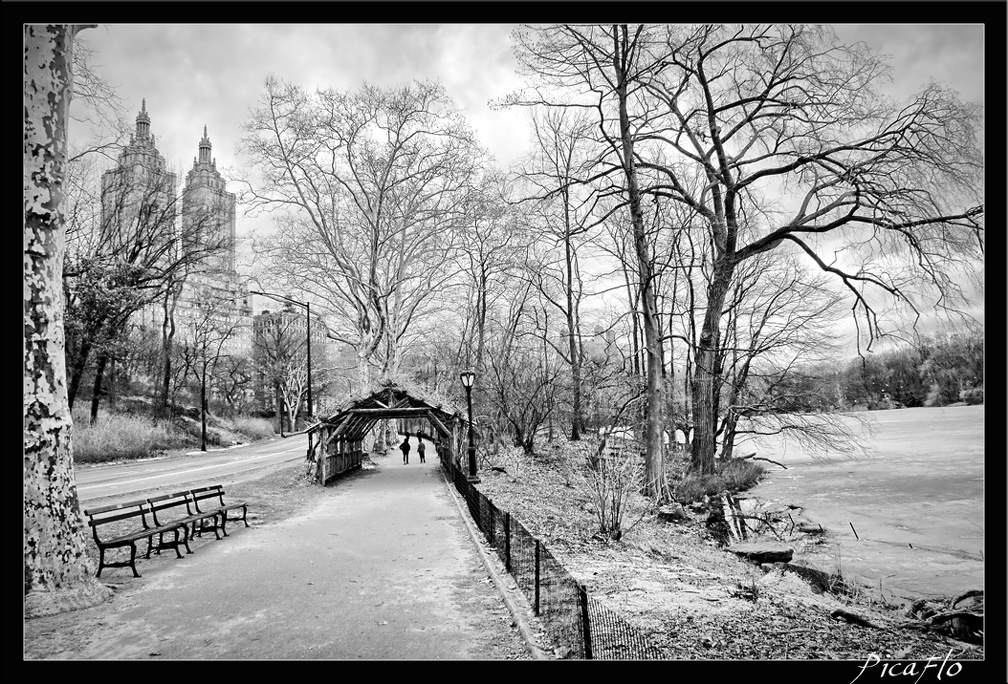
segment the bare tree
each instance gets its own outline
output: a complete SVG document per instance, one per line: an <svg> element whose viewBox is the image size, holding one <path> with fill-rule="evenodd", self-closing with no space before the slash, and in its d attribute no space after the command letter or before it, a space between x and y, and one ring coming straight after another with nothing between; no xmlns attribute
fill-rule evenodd
<svg viewBox="0 0 1008 684"><path fill-rule="evenodd" d="M523 28L515 32L516 52L520 64L535 83L529 90L508 97L508 104L519 106L579 108L592 112L596 122L600 143L606 151L593 180L616 177L621 181L612 191L623 194L632 234L647 365L646 369L648 390L645 471L645 487L650 494L657 495L663 470L664 455L662 441L664 395L662 377L660 321L655 298L655 276L643 202L644 192L640 183L640 150L651 114L643 97L643 79L648 73L660 69L662 63L649 49L654 40L654 30L639 25L632 31L624 25L607 27L593 26L556 26Z"/></svg>
<svg viewBox="0 0 1008 684"><path fill-rule="evenodd" d="M598 180L615 168L622 170L638 256L642 314L650 375L660 356L654 293L643 295L657 276L650 269L642 197L664 199L691 209L705 228L709 249L698 251L707 280L703 299L704 315L693 356L692 409L695 426L692 468L704 474L713 471L726 302L740 264L764 252L797 254L833 278L850 296L860 344L870 344L926 304L951 316L964 315L962 282L975 282L983 253L982 160L975 134L981 123L981 106L961 102L952 90L932 82L909 102L893 102L878 90L888 71L883 59L863 45L840 45L829 27L773 26L670 25L662 27L545 27L519 32L519 58L533 76L560 88L560 95L547 98L539 90L512 98L518 104L589 107L594 96L601 136L611 144L616 165L599 167ZM660 397L651 392L649 411Z"/></svg>
<svg viewBox="0 0 1008 684"><path fill-rule="evenodd" d="M254 380L251 359L245 356L230 354L221 356L215 370L213 382L216 391L223 401L229 415L234 416L245 409L247 396Z"/></svg>
<svg viewBox="0 0 1008 684"><path fill-rule="evenodd" d="M283 414L287 414L288 423L293 431L301 403L307 392L307 342L303 329L299 325L299 316L290 310L284 310L269 315L259 323L253 338L253 355L256 371L263 379L263 386L274 387L276 394L276 408L281 435L283 432Z"/></svg>
<svg viewBox="0 0 1008 684"><path fill-rule="evenodd" d="M175 188L176 175L161 168L148 169L140 174L121 167L103 175L101 195L79 196L70 235L70 250L64 266L64 289L67 303L68 357L70 365L69 401L73 404L93 351L99 350L99 372L107 355L107 348L122 337L131 318L160 306L164 355L161 403L166 406L174 325L174 309L186 277L203 269L205 263L228 248L227 236L217 233L214 207L189 207L179 210L181 199ZM94 383L101 387L100 371Z"/></svg>
<svg viewBox="0 0 1008 684"><path fill-rule="evenodd" d="M887 72L883 60L863 45L839 45L829 28L799 26L667 27L665 68L646 75L647 90L677 122L677 132L662 141L708 178L700 194L689 190L681 180L683 169L670 165L641 163L664 176L651 190L694 208L705 219L713 248L706 312L697 349L693 407L697 431L692 467L703 473L713 470L716 392L723 325L723 305L740 264L766 251L795 249L823 272L834 275L852 296L854 316L869 344L881 334L878 293L916 313L922 295L952 313L963 299L956 275L970 274L983 252L981 178L983 166L975 135L980 108L960 102L952 91L931 83L910 103L893 103L876 88ZM770 202L775 195L788 201Z"/></svg>
<svg viewBox="0 0 1008 684"><path fill-rule="evenodd" d="M858 436L851 428L852 417L839 418L828 412L814 411L811 406L826 379L811 375L807 370L841 355L841 344L834 333L835 325L843 315L842 296L835 291L825 274L810 270L794 256L785 259L765 253L740 265L725 304L726 318L719 368L718 404L715 410L720 419L716 436L720 438L722 461L731 460L737 439L752 435L784 434L801 444L808 453L836 455L864 452Z"/></svg>
<svg viewBox="0 0 1008 684"><path fill-rule="evenodd" d="M581 305L585 293L579 258L579 250L592 224L592 212L597 198L589 187L579 182L586 174L593 158L584 148L594 151L593 140L588 136L593 122L586 114L565 109L533 112L532 119L535 149L526 174L540 199L535 206L541 222L540 232L544 239L539 242L547 248L540 265L532 275L540 295L563 314L566 324L566 345L562 349L548 336L547 341L570 367L571 411L571 441L578 441L584 429L582 402L582 384L583 344L581 328Z"/></svg>
<svg viewBox="0 0 1008 684"><path fill-rule="evenodd" d="M26 24L23 28L24 42L24 292L24 393L23 400L24 448L23 495L24 611L27 618L93 605L108 598L111 592L92 576L94 568L87 554L88 541L81 518L73 467L72 420L67 399L61 285L65 243L62 182L67 158L68 111L73 81L71 68L74 40L82 26Z"/></svg>
<svg viewBox="0 0 1008 684"><path fill-rule="evenodd" d="M509 292L507 284L524 263L527 223L520 207L512 204L507 186L514 181L493 170L487 170L476 178L466 199L466 238L458 252L456 269L460 275L458 287L462 289L467 304L462 322L455 365L460 368L472 367L477 374L477 387L483 372L488 318L497 305Z"/></svg>
<svg viewBox="0 0 1008 684"><path fill-rule="evenodd" d="M221 359L223 346L236 334L239 324L238 319L231 315L231 299L209 288L203 288L195 294L194 301L195 313L187 319L186 343L192 350L198 386L200 402L201 432L201 451L207 451L207 416L209 409L209 397L210 381Z"/></svg>
<svg viewBox="0 0 1008 684"><path fill-rule="evenodd" d="M93 163L102 157L113 160L128 138L130 130L125 115L125 108L117 92L101 73L102 65L96 63L95 55L88 45L87 34L76 42L73 57L74 97L70 107L70 118L74 122L75 140L71 141L68 161L71 166L85 160Z"/></svg>
<svg viewBox="0 0 1008 684"><path fill-rule="evenodd" d="M440 302L431 296L455 275L449 269L462 236L465 198L474 170L482 157L470 129L438 83L419 82L386 91L367 84L354 92L320 91L313 94L270 77L259 107L250 114L241 146L262 180L247 184L247 198L253 210L274 210L279 230L259 245L280 269L279 284L309 292L328 306L327 318L334 323L332 334L358 351L360 386L367 386L370 365L375 364L385 379L398 373L403 338L409 334L410 324Z"/></svg>

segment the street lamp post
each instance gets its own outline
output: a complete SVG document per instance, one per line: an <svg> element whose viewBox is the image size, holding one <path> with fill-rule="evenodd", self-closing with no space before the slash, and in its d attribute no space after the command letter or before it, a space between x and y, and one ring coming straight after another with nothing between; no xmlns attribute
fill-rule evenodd
<svg viewBox="0 0 1008 684"><path fill-rule="evenodd" d="M469 473L468 478L471 483L480 482L477 475L476 456L472 417L472 407L471 392L475 377L475 373L469 369L460 374L461 381L466 391L468 411L468 457Z"/></svg>
<svg viewBox="0 0 1008 684"><path fill-rule="evenodd" d="M310 312L310 302L302 302L280 295L258 291L250 290L249 293L268 297L285 301L298 306L304 307L306 311L307 351L307 406L306 417L309 421L313 415L312 390L312 379L311 345Z"/></svg>

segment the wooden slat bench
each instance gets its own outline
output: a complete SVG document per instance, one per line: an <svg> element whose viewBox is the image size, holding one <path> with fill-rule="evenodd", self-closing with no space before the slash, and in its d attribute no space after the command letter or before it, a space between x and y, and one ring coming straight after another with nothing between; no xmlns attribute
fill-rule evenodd
<svg viewBox="0 0 1008 684"><path fill-rule="evenodd" d="M187 541L198 535L202 536L203 530L213 530L217 540L222 539L217 530L218 526L218 518L224 515L214 511L203 513L196 511L194 500L190 492L184 491L175 493L156 496L147 499L155 525L166 525L176 523L181 523L191 529L186 536L185 544L187 553L193 553ZM171 547L172 542L164 543L163 535L159 535L157 548ZM209 520L211 525L205 525Z"/></svg>
<svg viewBox="0 0 1008 684"><path fill-rule="evenodd" d="M93 508L83 511L87 519L100 553L99 564L96 577L100 577L102 570L107 567L131 567L135 577L141 577L136 568L137 543L144 539L149 541L145 557L149 559L154 536L159 536L159 541L165 542L158 548L174 548L179 559L183 557L179 547L188 541L188 529L183 522L173 522L158 526L154 521L149 503L144 500L132 501ZM130 557L128 561L105 562L106 549L122 548L130 546ZM168 533L172 533L173 541L164 541L163 536ZM104 539L99 534L100 526L108 534Z"/></svg>
<svg viewBox="0 0 1008 684"><path fill-rule="evenodd" d="M226 523L231 519L244 521L245 526L249 527L247 520L247 502L232 502L225 505L223 485L218 484L210 486L193 489L189 492L194 502L196 511L201 514L210 514L215 513L220 515L220 528L225 537L229 535L226 530ZM242 510L241 517L229 518L229 513L238 509Z"/></svg>

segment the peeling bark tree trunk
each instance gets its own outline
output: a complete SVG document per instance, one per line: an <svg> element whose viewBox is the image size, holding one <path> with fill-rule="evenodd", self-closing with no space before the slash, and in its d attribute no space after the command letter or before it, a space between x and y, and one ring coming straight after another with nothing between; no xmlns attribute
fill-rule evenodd
<svg viewBox="0 0 1008 684"><path fill-rule="evenodd" d="M23 462L24 512L24 612L29 618L93 605L108 598L111 592L93 577L94 568L86 553L88 541L79 509L72 459L72 422L67 394L63 318L62 275L65 247L62 185L67 154L66 136L72 79L70 69L73 36L81 28L67 25L24 25L24 306L24 458Z"/></svg>

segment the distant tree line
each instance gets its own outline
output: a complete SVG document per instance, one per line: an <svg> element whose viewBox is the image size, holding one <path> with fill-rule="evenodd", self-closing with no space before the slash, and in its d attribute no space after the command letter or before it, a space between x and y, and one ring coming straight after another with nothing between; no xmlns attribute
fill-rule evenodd
<svg viewBox="0 0 1008 684"><path fill-rule="evenodd" d="M795 375L793 396L800 398L789 408L799 411L869 410L931 406L945 406L955 403L977 404L984 402L984 334L981 326L967 326L960 329L946 329L922 336L914 343L908 342L894 348L850 360L838 369L823 365L807 369L805 373Z"/></svg>

